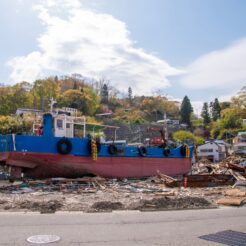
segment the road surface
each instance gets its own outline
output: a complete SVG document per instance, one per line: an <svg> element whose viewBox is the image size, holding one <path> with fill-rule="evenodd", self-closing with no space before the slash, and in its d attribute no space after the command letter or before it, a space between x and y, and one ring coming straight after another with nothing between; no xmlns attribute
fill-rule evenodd
<svg viewBox="0 0 246 246"><path fill-rule="evenodd" d="M36 213L0 213L0 245L12 246L15 245L21 246L26 245L37 245L26 242L26 238L33 235L42 234L52 234L60 236L61 240L56 243L42 245L66 245L73 246L86 245L95 246L108 245L112 246L131 245L187 245L191 246L196 245L222 245L202 240L198 238L199 236L224 230L233 230L246 232L246 208L220 208L222 209L199 210L172 211L156 212L139 212L137 211L89 214L83 213L65 213L59 212L55 214L47 214L43 215Z"/></svg>

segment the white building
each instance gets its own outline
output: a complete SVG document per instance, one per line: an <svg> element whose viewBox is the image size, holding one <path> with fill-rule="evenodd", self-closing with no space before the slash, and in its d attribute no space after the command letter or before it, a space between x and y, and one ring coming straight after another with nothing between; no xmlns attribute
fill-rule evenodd
<svg viewBox="0 0 246 246"><path fill-rule="evenodd" d="M233 140L233 148L235 153L238 154L246 154L246 132L238 132L238 134Z"/></svg>
<svg viewBox="0 0 246 246"><path fill-rule="evenodd" d="M210 160L214 162L217 162L222 160L226 158L227 154L227 148L224 144L220 144L213 141L211 141L197 147L197 155L199 159L205 158Z"/></svg>

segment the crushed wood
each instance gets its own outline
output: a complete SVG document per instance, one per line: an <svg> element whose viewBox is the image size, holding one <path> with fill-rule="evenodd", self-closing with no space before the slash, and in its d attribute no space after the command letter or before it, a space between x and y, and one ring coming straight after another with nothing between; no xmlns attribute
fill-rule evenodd
<svg viewBox="0 0 246 246"><path fill-rule="evenodd" d="M245 199L246 198L222 198L218 200L217 203L217 204L221 205L232 206L240 206Z"/></svg>
<svg viewBox="0 0 246 246"><path fill-rule="evenodd" d="M228 189L230 190L226 190L225 193L226 196L239 197L245 197L246 199L246 192L244 191L242 191L238 189Z"/></svg>
<svg viewBox="0 0 246 246"><path fill-rule="evenodd" d="M171 177L159 172L153 177L138 179L109 179L98 177L85 177L74 179L57 178L41 180L27 180L17 181L10 183L6 180L0 180L0 211L38 211L42 213L53 213L59 210L64 211L107 212L115 210L136 209L144 211L149 210L163 210L203 208L215 207L219 205L240 206L245 206L246 178L245 167L240 164L246 159L238 156L231 156L219 163L212 163L208 161L201 160L192 167L191 175L187 175L187 184L188 188L184 188L184 177Z"/></svg>

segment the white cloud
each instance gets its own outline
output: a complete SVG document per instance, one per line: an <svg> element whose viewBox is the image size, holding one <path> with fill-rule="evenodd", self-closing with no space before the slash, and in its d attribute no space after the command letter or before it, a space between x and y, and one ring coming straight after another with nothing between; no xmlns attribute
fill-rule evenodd
<svg viewBox="0 0 246 246"><path fill-rule="evenodd" d="M212 52L203 56L199 58L189 65L186 69L186 74L182 76L180 81L183 86L190 89L206 89L210 88L217 89L233 89L238 88L246 84L246 38L239 41L224 49Z"/></svg>
<svg viewBox="0 0 246 246"><path fill-rule="evenodd" d="M201 116L202 108L204 103L203 101L191 101L191 104L193 108L193 112L199 119Z"/></svg>
<svg viewBox="0 0 246 246"><path fill-rule="evenodd" d="M231 101L232 97L236 96L238 92L238 90L232 90L234 91L228 94L222 95L218 97L219 102L226 102Z"/></svg>
<svg viewBox="0 0 246 246"><path fill-rule="evenodd" d="M9 61L8 65L12 68L11 79L16 82L23 80L32 81L38 78L49 75L79 73L86 77L92 77L98 79L102 77L106 78L121 91L127 90L128 86L132 86L134 94L149 94L154 91L168 87L170 83L166 77L181 74L181 71L169 65L168 63L154 55L134 46L134 42L130 38L130 34L125 23L117 19L110 15L100 13L84 8L78 0L47 0L34 7L45 28L45 30L37 40L40 49L24 56L15 58Z"/></svg>

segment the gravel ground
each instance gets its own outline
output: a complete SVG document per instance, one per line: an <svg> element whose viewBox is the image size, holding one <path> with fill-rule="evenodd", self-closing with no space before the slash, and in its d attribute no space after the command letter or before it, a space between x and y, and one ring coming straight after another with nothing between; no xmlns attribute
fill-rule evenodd
<svg viewBox="0 0 246 246"><path fill-rule="evenodd" d="M226 197L225 193L233 187L228 186L209 188L168 188L160 184L157 185L145 183L147 188L138 188L143 186L143 181L139 182L134 182L133 186L128 184L123 186L114 181L114 185L110 186L100 185L88 189L83 186L75 190L62 187L60 191L52 187L49 192L46 185L46 191L41 187L31 187L27 187L16 189L16 185L12 186L6 181L0 181L0 211L38 211L42 213L52 213L56 211L72 211L99 212L117 210L140 210L144 211L155 210L197 209L200 208L212 208L217 207L216 200ZM241 206L246 206L246 202L242 202Z"/></svg>

